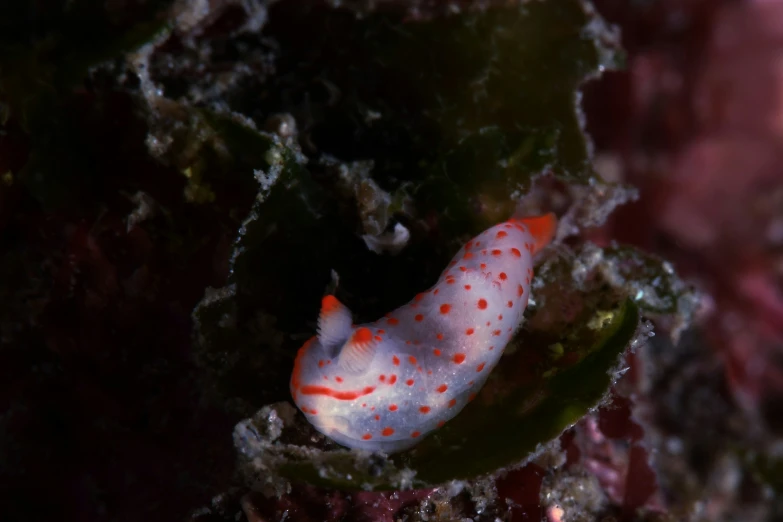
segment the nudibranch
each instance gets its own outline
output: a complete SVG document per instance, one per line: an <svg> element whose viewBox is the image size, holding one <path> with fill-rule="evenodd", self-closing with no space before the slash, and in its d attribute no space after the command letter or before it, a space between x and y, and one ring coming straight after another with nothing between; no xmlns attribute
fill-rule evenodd
<svg viewBox="0 0 783 522"><path fill-rule="evenodd" d="M316 335L303 345L296 356L290 386L294 402L316 429L343 446L392 453L411 447L459 413L476 395L499 360L507 344L522 323L533 275L533 255L552 240L557 221L553 213L541 216L510 220L490 228L465 244L448 265L434 286L373 323L354 325L350 310L330 294L323 298Z"/></svg>

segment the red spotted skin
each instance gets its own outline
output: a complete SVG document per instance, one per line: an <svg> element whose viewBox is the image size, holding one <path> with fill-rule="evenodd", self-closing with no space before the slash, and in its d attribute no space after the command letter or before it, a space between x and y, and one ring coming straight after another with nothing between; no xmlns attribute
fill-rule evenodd
<svg viewBox="0 0 783 522"><path fill-rule="evenodd" d="M551 216L545 232L533 237L525 220L513 220L494 226L467 243L453 258L435 285L375 322L351 327L354 331L365 326L371 331L375 344L375 354L365 371L349 373L336 360L341 346L326 348L314 337L299 350L291 382L291 391L297 405L318 430L344 446L390 453L407 449L452 418L475 396L500 358L507 344L522 322L533 274L533 253L549 241L555 219Z"/></svg>

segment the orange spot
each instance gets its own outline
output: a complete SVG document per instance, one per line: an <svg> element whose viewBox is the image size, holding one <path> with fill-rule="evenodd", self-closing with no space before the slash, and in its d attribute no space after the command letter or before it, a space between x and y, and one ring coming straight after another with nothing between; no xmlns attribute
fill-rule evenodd
<svg viewBox="0 0 783 522"><path fill-rule="evenodd" d="M379 379L382 383L383 382L386 380L386 376L383 374L382 373L379 377Z"/></svg>
<svg viewBox="0 0 783 522"><path fill-rule="evenodd" d="M437 349L435 349L434 348L433 353L436 356L440 356L441 354L441 350Z"/></svg>
<svg viewBox="0 0 783 522"><path fill-rule="evenodd" d="M416 438L420 436L422 434L418 431L414 431L411 433L411 437L414 438Z"/></svg>
<svg viewBox="0 0 783 522"><path fill-rule="evenodd" d="M470 249L473 243L473 241L471 240L466 243L464 248L467 250Z"/></svg>
<svg viewBox="0 0 783 522"><path fill-rule="evenodd" d="M381 420L380 419L380 415L375 415L374 418L377 421Z"/></svg>
<svg viewBox="0 0 783 522"><path fill-rule="evenodd" d="M322 310L326 313L332 313L340 307L340 302L332 295L328 295L322 298Z"/></svg>
<svg viewBox="0 0 783 522"><path fill-rule="evenodd" d="M322 360L320 360L319 359L318 366L322 368L325 364L326 363Z"/></svg>
<svg viewBox="0 0 783 522"><path fill-rule="evenodd" d="M493 249L491 253L492 253L493 256L500 256L502 252L498 249Z"/></svg>
<svg viewBox="0 0 783 522"><path fill-rule="evenodd" d="M464 266L460 266L459 269L460 271L465 272L467 271L467 268Z"/></svg>
<svg viewBox="0 0 783 522"><path fill-rule="evenodd" d="M444 335L441 333L437 333L436 337L438 340L442 340L444 339Z"/></svg>
<svg viewBox="0 0 783 522"><path fill-rule="evenodd" d="M311 409L310 412L311 414L316 415L317 413L317 411L313 409Z"/></svg>
<svg viewBox="0 0 783 522"><path fill-rule="evenodd" d="M373 338L378 341L382 341L382 337L378 335L377 335Z"/></svg>
<svg viewBox="0 0 783 522"><path fill-rule="evenodd" d="M500 238L508 236L506 235L508 234L504 231L500 231L496 234L496 238Z"/></svg>
<svg viewBox="0 0 783 522"><path fill-rule="evenodd" d="M481 263L480 266L481 269L484 270L486 269L487 265L485 263Z"/></svg>
<svg viewBox="0 0 783 522"><path fill-rule="evenodd" d="M466 359L466 355L462 353L458 353L454 355L453 360L456 364L462 364L465 360Z"/></svg>
<svg viewBox="0 0 783 522"><path fill-rule="evenodd" d="M393 384L392 385L396 383L397 377L396 375L392 374L389 379L389 384Z"/></svg>
<svg viewBox="0 0 783 522"><path fill-rule="evenodd" d="M398 319L393 317L389 317L387 320L388 324L393 325L397 325L399 324L399 320Z"/></svg>
<svg viewBox="0 0 783 522"><path fill-rule="evenodd" d="M473 257L473 253L469 252L466 252L463 257L465 259L471 259Z"/></svg>
<svg viewBox="0 0 783 522"><path fill-rule="evenodd" d="M484 368L485 367L485 363L482 363L478 365L476 369L477 372L481 372Z"/></svg>
<svg viewBox="0 0 783 522"><path fill-rule="evenodd" d="M451 308L451 305L447 304L443 304L440 306L440 310L441 314L448 314Z"/></svg>
<svg viewBox="0 0 783 522"><path fill-rule="evenodd" d="M383 429L381 433L382 435L387 437L393 435L394 433L394 429L390 427L387 427Z"/></svg>
<svg viewBox="0 0 783 522"><path fill-rule="evenodd" d="M503 227L508 229L513 228L513 225L508 223L504 225L505 226Z"/></svg>
<svg viewBox="0 0 783 522"><path fill-rule="evenodd" d="M516 257L521 257L521 252L516 248L511 248L511 253Z"/></svg>
<svg viewBox="0 0 783 522"><path fill-rule="evenodd" d="M435 389L440 393L444 393L448 388L449 387L445 384L442 384Z"/></svg>
<svg viewBox="0 0 783 522"><path fill-rule="evenodd" d="M448 407L451 408L455 406L457 401L455 400L457 399L451 399L448 403Z"/></svg>
<svg viewBox="0 0 783 522"><path fill-rule="evenodd" d="M362 436L363 441L364 440L368 440L372 439L372 435L369 433L367 433Z"/></svg>
<svg viewBox="0 0 783 522"><path fill-rule="evenodd" d="M501 314L498 315L498 320L501 320L502 322L503 316L502 314Z"/></svg>
<svg viewBox="0 0 783 522"><path fill-rule="evenodd" d="M445 421L440 421L437 423L437 427L439 428L445 425Z"/></svg>
<svg viewBox="0 0 783 522"><path fill-rule="evenodd" d="M449 284L453 284L455 283L455 279L450 277L446 279L446 283Z"/></svg>
<svg viewBox="0 0 783 522"><path fill-rule="evenodd" d="M400 362L399 358L395 355L394 357L393 355L393 365L398 366L399 366Z"/></svg>
<svg viewBox="0 0 783 522"><path fill-rule="evenodd" d="M336 382L341 383L343 382L343 378L339 376L338 376L336 377L335 378Z"/></svg>
<svg viewBox="0 0 783 522"><path fill-rule="evenodd" d="M410 355L408 359L411 364L417 364L417 361L416 357Z"/></svg>
<svg viewBox="0 0 783 522"><path fill-rule="evenodd" d="M424 316L421 314L417 314L414 318L416 322L420 322L423 321Z"/></svg>
<svg viewBox="0 0 783 522"><path fill-rule="evenodd" d="M494 346L490 346L488 350L490 351L494 350Z"/></svg>
<svg viewBox="0 0 783 522"><path fill-rule="evenodd" d="M471 285L466 285L463 287L467 290L470 290L471 289Z"/></svg>
<svg viewBox="0 0 783 522"><path fill-rule="evenodd" d="M376 332L380 335L385 334L385 330L381 329L380 329Z"/></svg>
<svg viewBox="0 0 783 522"><path fill-rule="evenodd" d="M511 308L513 307L513 303L510 299L507 303L507 307Z"/></svg>
<svg viewBox="0 0 783 522"><path fill-rule="evenodd" d="M419 293L414 297L414 301L417 302L419 302L424 298L425 294L423 293Z"/></svg>
<svg viewBox="0 0 783 522"><path fill-rule="evenodd" d="M499 336L501 334L501 330L494 330L493 333L494 336Z"/></svg>
<svg viewBox="0 0 783 522"><path fill-rule="evenodd" d="M467 329L466 330L466 335L472 335L474 332L475 331L474 328L469 328Z"/></svg>
<svg viewBox="0 0 783 522"><path fill-rule="evenodd" d="M522 296L524 292L524 288L520 285L518 285L517 292L518 297L520 297Z"/></svg>
<svg viewBox="0 0 783 522"><path fill-rule="evenodd" d="M504 272L500 272L499 277L500 279L505 281L507 278L507 274Z"/></svg>
<svg viewBox="0 0 783 522"><path fill-rule="evenodd" d="M483 298L478 300L478 308L482 310L486 309L487 307L487 301Z"/></svg>
<svg viewBox="0 0 783 522"><path fill-rule="evenodd" d="M372 333L369 328L365 327L357 329L354 333L352 337L352 341L356 343L366 343L372 341Z"/></svg>
<svg viewBox="0 0 783 522"><path fill-rule="evenodd" d="M437 295L439 293L439 289L435 289L433 293L433 295Z"/></svg>
<svg viewBox="0 0 783 522"><path fill-rule="evenodd" d="M429 413L431 410L432 409L428 406L421 406L419 409L420 412L424 414Z"/></svg>
<svg viewBox="0 0 783 522"><path fill-rule="evenodd" d="M389 406L389 410L392 411L396 411L398 410L398 406L396 404L392 404Z"/></svg>
<svg viewBox="0 0 783 522"><path fill-rule="evenodd" d="M414 384L414 380L412 379L408 379L407 381L406 379L406 383L408 386L412 386Z"/></svg>

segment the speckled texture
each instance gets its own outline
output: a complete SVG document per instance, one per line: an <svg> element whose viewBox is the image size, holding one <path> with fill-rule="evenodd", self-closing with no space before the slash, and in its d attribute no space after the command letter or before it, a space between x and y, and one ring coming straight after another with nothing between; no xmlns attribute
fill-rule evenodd
<svg viewBox="0 0 783 522"><path fill-rule="evenodd" d="M521 324L528 300L533 272L533 254L551 239L557 221L553 214L540 217L504 222L488 229L464 245L448 265L435 285L377 321L362 325L351 325L350 312L331 295L324 298L319 324L319 335L309 340L299 351L292 374L291 391L297 405L317 429L339 443L348 447L393 452L408 448L455 416L474 397L500 358L506 345Z"/></svg>

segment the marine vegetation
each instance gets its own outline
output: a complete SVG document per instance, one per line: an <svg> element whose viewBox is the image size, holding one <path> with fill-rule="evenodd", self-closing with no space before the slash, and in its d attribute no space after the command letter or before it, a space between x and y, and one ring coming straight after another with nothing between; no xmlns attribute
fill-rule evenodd
<svg viewBox="0 0 783 522"><path fill-rule="evenodd" d="M628 67L619 32L586 0L533 0L473 2L173 1L96 2L77 0L0 8L0 221L3 273L0 319L3 365L12 388L2 420L4 477L16 484L3 512L14 518L81 516L85 519L226 521L309 520L677 520L694 512L709 492L696 478L680 490L672 484L678 472L664 456L677 453L652 405L675 399L678 388L655 397L685 366L675 362L676 347L687 345L710 300L665 259L612 231L618 215L636 210L646 195L611 170L590 137L583 92ZM742 465L758 488L779 488L773 440L762 429L719 450ZM771 514L779 503L770 496L759 508ZM37 505L26 500L32 492L48 500Z"/></svg>

